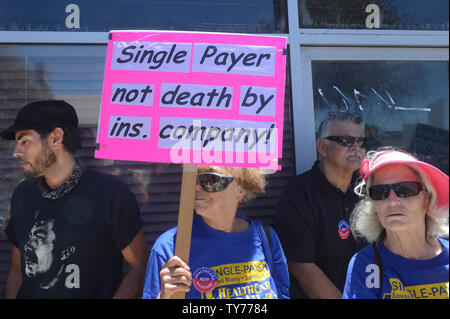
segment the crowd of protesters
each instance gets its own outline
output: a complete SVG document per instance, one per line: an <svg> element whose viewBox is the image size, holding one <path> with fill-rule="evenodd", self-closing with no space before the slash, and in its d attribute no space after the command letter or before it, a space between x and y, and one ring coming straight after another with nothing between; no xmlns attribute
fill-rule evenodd
<svg viewBox="0 0 450 319"><path fill-rule="evenodd" d="M317 160L311 169L295 177L288 183L276 209L274 228L238 215L238 211L265 190L266 178L258 169L214 166L199 166L195 191L195 204L189 262L175 256L176 226L162 234L151 249L147 247L136 197L119 178L88 169L74 157L81 144L78 129L78 117L73 106L64 101L47 100L29 103L21 109L12 125L0 133L2 138L17 141L13 154L22 165L26 179L15 188L11 202L11 217L5 232L12 246L10 267L4 291L5 298L170 298L180 291L189 299L218 299L245 298L260 299L317 298L349 299L364 298L385 299L448 298L449 259L448 234L449 185L447 176L437 168L403 151L389 148L368 151L363 120L360 115L343 112L331 113L320 125L317 134ZM123 276L123 258L130 266L129 271Z"/></svg>

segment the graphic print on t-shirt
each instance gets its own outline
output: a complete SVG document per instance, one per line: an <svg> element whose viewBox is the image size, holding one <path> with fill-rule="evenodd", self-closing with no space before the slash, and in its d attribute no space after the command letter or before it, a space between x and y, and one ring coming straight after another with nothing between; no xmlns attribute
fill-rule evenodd
<svg viewBox="0 0 450 319"><path fill-rule="evenodd" d="M74 254L76 250L74 246L68 246L61 250L61 252L55 251L55 241L57 240L54 229L55 219L38 219L39 211L35 213L35 222L29 234L28 240L24 246L24 254L25 274L28 278L32 278L39 281L40 288L45 289L51 289L59 280L64 271L70 274L66 277L65 286L68 288L79 288L80 271L78 265L72 264L68 264L70 257Z"/></svg>
<svg viewBox="0 0 450 319"><path fill-rule="evenodd" d="M250 261L248 262L221 265L209 268L215 273L215 279L217 282L213 291L206 292L205 296L202 292L202 298L213 299L276 299L277 296L275 287L271 287L271 276L266 264L264 261ZM205 267L200 267L204 269Z"/></svg>
<svg viewBox="0 0 450 319"><path fill-rule="evenodd" d="M382 299L449 299L449 281L445 282L430 284L411 286L404 286L400 279L394 278L390 278L389 281L392 289L390 293L385 293Z"/></svg>

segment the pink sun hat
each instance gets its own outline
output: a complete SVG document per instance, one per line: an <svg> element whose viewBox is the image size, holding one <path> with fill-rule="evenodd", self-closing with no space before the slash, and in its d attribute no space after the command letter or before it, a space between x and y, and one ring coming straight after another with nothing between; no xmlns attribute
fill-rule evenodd
<svg viewBox="0 0 450 319"><path fill-rule="evenodd" d="M399 151L386 151L378 154L375 158L370 161L366 157L361 164L360 173L366 183L369 176L373 174L378 169L385 166L395 164L403 164L411 166L422 172L425 177L435 190L437 198L436 199L438 209L444 209L449 207L449 177L439 169L427 163L418 160L409 154Z"/></svg>

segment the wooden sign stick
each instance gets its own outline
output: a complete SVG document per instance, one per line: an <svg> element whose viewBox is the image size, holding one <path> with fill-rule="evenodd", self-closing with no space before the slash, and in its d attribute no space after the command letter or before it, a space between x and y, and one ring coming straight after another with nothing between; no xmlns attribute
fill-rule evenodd
<svg viewBox="0 0 450 319"><path fill-rule="evenodd" d="M195 193L198 165L183 164L183 170L182 181L179 210L177 232L175 252L175 255L181 258L185 263L189 263L189 258L191 238L194 206L195 202ZM179 292L172 295L171 299L185 299L185 292Z"/></svg>

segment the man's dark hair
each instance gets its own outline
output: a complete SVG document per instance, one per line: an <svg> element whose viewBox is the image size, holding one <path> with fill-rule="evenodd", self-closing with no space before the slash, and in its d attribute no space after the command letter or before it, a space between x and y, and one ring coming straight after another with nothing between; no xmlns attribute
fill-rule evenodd
<svg viewBox="0 0 450 319"><path fill-rule="evenodd" d="M81 148L81 135L79 129L69 129L65 127L57 126L56 127L39 129L35 129L35 130L40 136L41 140L45 140L48 136L55 128L60 127L64 132L63 141L63 145L68 152L73 155L75 155L76 151Z"/></svg>

